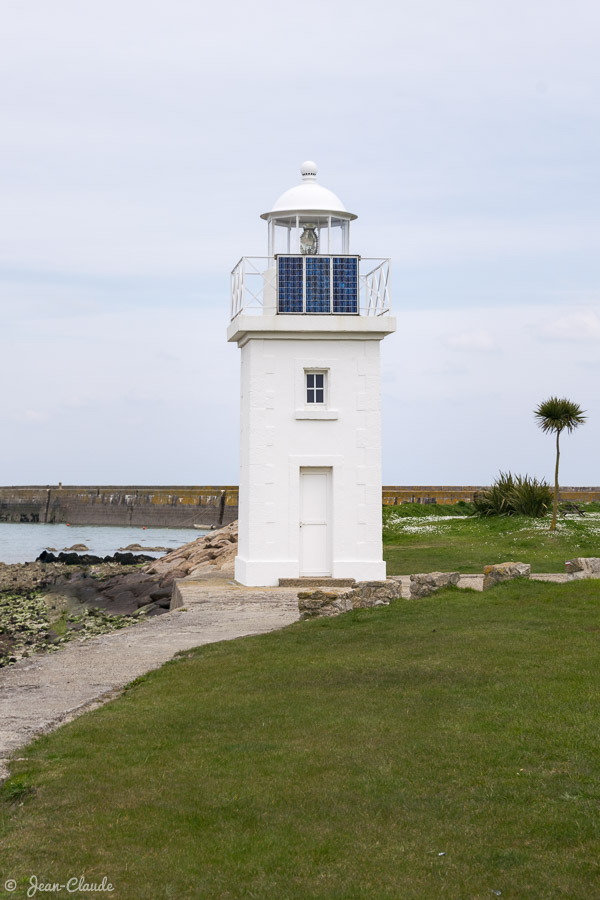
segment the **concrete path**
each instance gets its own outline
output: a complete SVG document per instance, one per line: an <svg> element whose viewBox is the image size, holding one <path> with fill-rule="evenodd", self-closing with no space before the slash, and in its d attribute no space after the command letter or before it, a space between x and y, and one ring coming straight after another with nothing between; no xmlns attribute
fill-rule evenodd
<svg viewBox="0 0 600 900"><path fill-rule="evenodd" d="M0 781L7 776L6 758L34 738L117 696L127 683L166 662L178 652L209 643L272 631L298 620L297 589L251 589L239 587L222 577L197 582L179 583L181 596L188 605L123 630L83 641L71 642L59 651L26 659L0 672Z"/></svg>

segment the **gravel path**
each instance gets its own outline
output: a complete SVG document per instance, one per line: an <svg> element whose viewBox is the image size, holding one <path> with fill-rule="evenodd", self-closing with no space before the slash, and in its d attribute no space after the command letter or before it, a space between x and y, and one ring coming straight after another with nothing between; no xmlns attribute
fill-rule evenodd
<svg viewBox="0 0 600 900"><path fill-rule="evenodd" d="M6 758L36 737L117 696L127 683L166 662L178 652L206 644L279 629L298 619L297 589L248 589L213 579L204 583L194 582L183 585L181 593L185 606L125 629L85 641L69 643L60 651L26 659L0 672L0 780L7 775Z"/></svg>

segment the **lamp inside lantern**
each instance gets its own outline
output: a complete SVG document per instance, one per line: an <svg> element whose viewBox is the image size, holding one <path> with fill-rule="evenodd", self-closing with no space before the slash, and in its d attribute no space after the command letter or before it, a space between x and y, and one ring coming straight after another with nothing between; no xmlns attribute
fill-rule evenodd
<svg viewBox="0 0 600 900"><path fill-rule="evenodd" d="M318 252L318 237L315 230L317 226L313 224L306 224L300 238L300 251L302 255L316 255Z"/></svg>

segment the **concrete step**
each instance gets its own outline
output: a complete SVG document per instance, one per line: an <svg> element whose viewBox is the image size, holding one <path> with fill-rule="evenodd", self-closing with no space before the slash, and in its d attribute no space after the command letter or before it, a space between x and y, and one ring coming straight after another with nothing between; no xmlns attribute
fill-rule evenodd
<svg viewBox="0 0 600 900"><path fill-rule="evenodd" d="M299 578L279 578L279 587L297 587L301 588L314 587L351 587L356 584L355 580L350 578L314 577L303 577Z"/></svg>

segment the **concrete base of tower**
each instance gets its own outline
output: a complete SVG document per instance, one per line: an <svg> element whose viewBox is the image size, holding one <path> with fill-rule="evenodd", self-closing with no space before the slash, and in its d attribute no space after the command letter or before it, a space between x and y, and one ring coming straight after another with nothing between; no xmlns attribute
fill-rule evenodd
<svg viewBox="0 0 600 900"><path fill-rule="evenodd" d="M298 560L248 560L238 556L235 559L235 580L241 584L248 586L278 586L280 578L298 578Z"/></svg>
<svg viewBox="0 0 600 900"><path fill-rule="evenodd" d="M235 562L235 579L238 583L248 586L277 586L282 578L316 577L308 573L300 573L298 560L247 560L237 555ZM333 562L331 574L322 577L325 582L328 577L336 579L352 579L356 581L386 581L386 565L385 561L361 560L338 560Z"/></svg>
<svg viewBox="0 0 600 900"><path fill-rule="evenodd" d="M333 566L332 577L337 578L352 578L356 581L385 581L386 577L386 564L384 561L362 560L339 560L334 562Z"/></svg>

